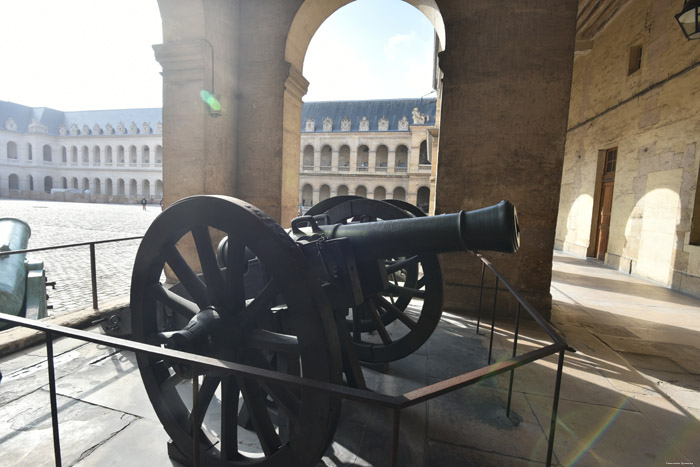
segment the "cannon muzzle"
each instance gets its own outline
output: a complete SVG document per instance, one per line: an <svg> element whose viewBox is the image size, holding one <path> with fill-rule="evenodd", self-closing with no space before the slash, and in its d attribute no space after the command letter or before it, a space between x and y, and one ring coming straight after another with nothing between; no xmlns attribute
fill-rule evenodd
<svg viewBox="0 0 700 467"><path fill-rule="evenodd" d="M348 238L358 259L373 259L395 257L424 253L440 253L458 251L492 251L512 253L518 249L520 232L516 210L512 203L504 200L495 205L477 210L434 216L389 220L379 222L340 224L317 227L329 238Z"/></svg>

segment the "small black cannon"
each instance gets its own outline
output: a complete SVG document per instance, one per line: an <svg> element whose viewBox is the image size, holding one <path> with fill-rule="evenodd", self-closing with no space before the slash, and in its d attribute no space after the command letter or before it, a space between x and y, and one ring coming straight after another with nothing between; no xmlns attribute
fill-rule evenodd
<svg viewBox="0 0 700 467"><path fill-rule="evenodd" d="M359 362L384 363L400 359L415 351L429 338L439 321L442 308L442 275L437 253L478 249L514 253L519 245L519 229L515 207L506 201L481 210L426 217L416 207L401 201L377 201L354 197L335 197L316 205L305 216L295 219L288 233L256 207L235 198L197 195L174 203L153 222L139 247L132 276L131 301L133 335L136 340L314 380L348 385L365 388ZM204 415L194 421L191 412L192 372L187 366L138 354L139 369L153 406L171 439L169 454L183 463L192 464L194 431L198 437L204 465L315 465L332 441L341 408L338 398L249 379L203 374L198 401ZM164 284L165 268L180 281L172 287Z"/></svg>

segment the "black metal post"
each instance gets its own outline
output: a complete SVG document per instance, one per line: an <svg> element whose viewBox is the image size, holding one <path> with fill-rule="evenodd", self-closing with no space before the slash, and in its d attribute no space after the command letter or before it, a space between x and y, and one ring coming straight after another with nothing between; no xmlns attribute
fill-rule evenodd
<svg viewBox="0 0 700 467"><path fill-rule="evenodd" d="M490 342L489 347L488 362L489 366L491 364L492 350L493 341L494 335L495 320L496 314L497 296L498 292L499 279L497 276L496 278L494 296L493 310L491 326Z"/></svg>
<svg viewBox="0 0 700 467"><path fill-rule="evenodd" d="M59 432L57 399L55 381L55 374L53 348L53 336L51 332L46 332L47 359L51 410L54 448L55 466L60 467L62 466L61 457Z"/></svg>
<svg viewBox="0 0 700 467"><path fill-rule="evenodd" d="M194 365L192 367L192 391L193 395L192 418L192 428L193 450L193 467L199 467L200 463L199 454L199 439L200 425L198 421L200 420L199 413L199 378L198 373Z"/></svg>
<svg viewBox="0 0 700 467"><path fill-rule="evenodd" d="M564 357L566 349L562 349L559 354L558 365L556 376L556 380L553 400L552 417L551 415L550 430L546 462L547 467L551 466L553 451L554 438L557 420L558 407L561 385L561 381L563 370Z"/></svg>
<svg viewBox="0 0 700 467"><path fill-rule="evenodd" d="M519 302L518 303L516 314L516 318L514 336L514 341L513 346L512 357L516 356L518 336L519 332L520 310L521 306ZM509 416L510 412L514 374L515 369L510 370L510 376L508 396L506 415Z"/></svg>
<svg viewBox="0 0 700 467"><path fill-rule="evenodd" d="M479 333L480 321L481 312L482 306L482 300L484 284L485 267L485 263L482 262L481 281L480 286L479 303L477 317L477 324L476 331L477 335Z"/></svg>
<svg viewBox="0 0 700 467"><path fill-rule="evenodd" d="M398 463L398 449L399 445L400 423L400 409L393 409L393 428L392 451L392 456L391 467L397 467Z"/></svg>
<svg viewBox="0 0 700 467"><path fill-rule="evenodd" d="M96 275L96 265L95 244L91 242L89 246L90 248L91 274L92 291L93 307L94 310L98 310L97 282Z"/></svg>

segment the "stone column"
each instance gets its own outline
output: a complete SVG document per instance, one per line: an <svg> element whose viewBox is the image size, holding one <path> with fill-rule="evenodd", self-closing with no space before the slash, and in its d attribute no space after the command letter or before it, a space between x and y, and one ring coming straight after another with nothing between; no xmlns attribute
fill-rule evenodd
<svg viewBox="0 0 700 467"><path fill-rule="evenodd" d="M370 148L368 154L368 172L372 173L375 172L376 158L376 147L374 148ZM368 195L369 197L369 192Z"/></svg>
<svg viewBox="0 0 700 467"><path fill-rule="evenodd" d="M339 148L337 149L332 148L331 159L331 171L333 172L337 172L338 170L339 150Z"/></svg>
<svg viewBox="0 0 700 467"><path fill-rule="evenodd" d="M439 65L444 74L436 202L436 214L477 209L507 199L516 205L520 217L521 249L514 255L488 253L488 257L513 285L539 310L548 316L551 306L550 288L554 239L568 114L577 8L577 1L544 0L508 1L495 5L491 0L471 0L467 3L454 0L439 3L450 11L445 21L448 47L439 55ZM450 254L443 257L446 284L445 307L474 310L477 304L481 264L463 254ZM498 300L500 307L514 313L516 306L503 297ZM505 21L499 12L502 7L518 21Z"/></svg>
<svg viewBox="0 0 700 467"><path fill-rule="evenodd" d="M395 147L394 149L390 149L388 150L387 163L387 172L389 173L393 173L395 168L396 160L396 152Z"/></svg>
<svg viewBox="0 0 700 467"><path fill-rule="evenodd" d="M357 168L358 147L356 144L355 146L350 148L350 166L349 170L351 173L355 173Z"/></svg>

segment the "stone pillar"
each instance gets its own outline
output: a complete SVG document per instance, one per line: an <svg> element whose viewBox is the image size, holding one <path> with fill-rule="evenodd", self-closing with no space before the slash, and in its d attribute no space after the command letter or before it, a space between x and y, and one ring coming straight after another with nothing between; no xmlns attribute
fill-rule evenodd
<svg viewBox="0 0 700 467"><path fill-rule="evenodd" d="M570 93L577 4L576 0L508 0L495 5L491 0L439 1L446 25L446 50L440 54L439 65L444 74L437 182L436 214L476 209L508 199L516 205L520 217L521 233L521 249L514 255L485 253L515 287L539 310L548 316L551 306L550 288L553 250ZM481 264L466 254L450 254L443 257L446 284L445 307L456 309L474 309L478 304L478 287ZM514 314L515 306L499 296L498 303ZM506 11L518 21L504 21L499 9Z"/></svg>
<svg viewBox="0 0 700 467"><path fill-rule="evenodd" d="M388 150L387 163L387 172L389 173L393 173L396 163L396 152L395 147L394 149L390 149Z"/></svg>
<svg viewBox="0 0 700 467"><path fill-rule="evenodd" d="M339 149L336 149L332 148L331 159L331 171L334 172L338 172L338 171Z"/></svg>
<svg viewBox="0 0 700 467"><path fill-rule="evenodd" d="M351 173L355 173L357 168L358 147L356 146L350 148L350 166L349 170Z"/></svg>
<svg viewBox="0 0 700 467"><path fill-rule="evenodd" d="M317 151L315 147L314 148L314 158L313 171L316 172L320 171L321 155L321 154L323 147L319 148Z"/></svg>
<svg viewBox="0 0 700 467"><path fill-rule="evenodd" d="M376 158L376 147L374 148L369 149L368 154L368 172L372 173L375 172ZM369 192L368 195L369 197Z"/></svg>

